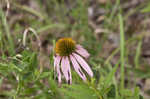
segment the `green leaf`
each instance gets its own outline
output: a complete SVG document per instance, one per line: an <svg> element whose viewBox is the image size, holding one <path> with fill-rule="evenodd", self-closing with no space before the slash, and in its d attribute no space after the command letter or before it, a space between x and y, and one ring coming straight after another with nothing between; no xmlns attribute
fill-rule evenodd
<svg viewBox="0 0 150 99"><path fill-rule="evenodd" d="M9 70L9 68L8 64L2 63L0 63L0 70Z"/></svg>
<svg viewBox="0 0 150 99"><path fill-rule="evenodd" d="M127 89L123 89L122 91L121 89L121 94L124 96L129 96L127 97L132 96L133 96L133 92L131 90Z"/></svg>
<svg viewBox="0 0 150 99"><path fill-rule="evenodd" d="M40 79L48 77L50 74L50 72L44 72L40 75Z"/></svg>
<svg viewBox="0 0 150 99"><path fill-rule="evenodd" d="M76 84L72 85L67 85L62 88L61 87L61 91L65 94L63 95L70 97L70 99L98 99L97 95L96 94L90 87L85 84L75 85Z"/></svg>
<svg viewBox="0 0 150 99"><path fill-rule="evenodd" d="M104 88L107 88L111 82L111 81L113 78L115 74L115 73L117 70L120 62L118 62L112 70L107 76L105 80L104 81ZM104 90L104 89L103 88L103 90Z"/></svg>
<svg viewBox="0 0 150 99"><path fill-rule="evenodd" d="M38 66L37 55L36 53L33 53L30 59L30 60L29 64L30 62L29 66L29 70L32 71Z"/></svg>
<svg viewBox="0 0 150 99"><path fill-rule="evenodd" d="M150 78L150 70L149 69L145 70L140 69L138 68L139 69L133 68L132 69L130 68L127 69L132 72L134 72L135 76L141 78ZM150 68L148 66L144 66L143 68ZM133 71L131 71L131 70L132 70Z"/></svg>
<svg viewBox="0 0 150 99"><path fill-rule="evenodd" d="M146 13L150 12L150 3L148 3L146 7L141 10L142 13Z"/></svg>
<svg viewBox="0 0 150 99"><path fill-rule="evenodd" d="M139 87L136 87L134 90L134 95L135 99L139 99L140 97L140 93L139 95L140 91Z"/></svg>
<svg viewBox="0 0 150 99"><path fill-rule="evenodd" d="M58 85L53 78L53 77L50 76L48 80L50 86L49 90L51 95L53 99L61 99L60 90L58 89ZM53 73L51 72L50 71L51 74L50 75Z"/></svg>
<svg viewBox="0 0 150 99"><path fill-rule="evenodd" d="M115 90L115 85L111 85L111 88L107 95L108 95L109 98L115 98L116 93Z"/></svg>
<svg viewBox="0 0 150 99"><path fill-rule="evenodd" d="M140 94L140 99L144 99L145 98L141 95Z"/></svg>

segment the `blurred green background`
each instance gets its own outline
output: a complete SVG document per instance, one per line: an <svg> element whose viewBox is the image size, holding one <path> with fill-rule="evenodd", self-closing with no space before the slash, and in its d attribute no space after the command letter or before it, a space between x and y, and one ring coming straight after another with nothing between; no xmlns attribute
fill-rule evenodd
<svg viewBox="0 0 150 99"><path fill-rule="evenodd" d="M0 0L0 99L149 99L150 93L150 27L150 0ZM83 46L90 53L90 57L87 61L91 67L94 73L94 77L92 79L88 79L87 83L83 82L73 69L72 70L73 85L68 85L64 80L61 86L58 85L56 75L54 75L53 64L53 59L55 42L62 37L72 37L75 41Z"/></svg>

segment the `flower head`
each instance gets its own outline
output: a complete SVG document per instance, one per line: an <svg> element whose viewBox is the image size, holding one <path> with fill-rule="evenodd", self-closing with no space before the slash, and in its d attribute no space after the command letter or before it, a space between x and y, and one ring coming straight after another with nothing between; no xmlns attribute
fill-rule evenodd
<svg viewBox="0 0 150 99"><path fill-rule="evenodd" d="M85 81L86 79L86 77L82 70L83 69L88 73L90 77L93 77L93 73L86 61L83 59L89 57L89 53L80 45L76 44L76 42L70 38L63 38L59 39L56 43L55 51L54 62L54 69L56 70L58 78L58 82L61 83L62 74L63 74L67 82L67 83L71 84L72 82L71 69L70 67L71 63L74 69L81 78ZM83 56L84 58L82 58Z"/></svg>

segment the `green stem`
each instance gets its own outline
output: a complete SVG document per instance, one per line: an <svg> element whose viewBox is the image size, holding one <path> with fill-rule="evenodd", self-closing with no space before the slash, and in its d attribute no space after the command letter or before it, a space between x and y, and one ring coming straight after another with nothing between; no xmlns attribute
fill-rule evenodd
<svg viewBox="0 0 150 99"><path fill-rule="evenodd" d="M124 37L125 39L124 32L123 19L121 14L118 15L120 26L120 48L121 62L121 87L120 85L121 91L124 89L124 72L125 58L125 42ZM121 92L121 97L123 97L123 95Z"/></svg>
<svg viewBox="0 0 150 99"><path fill-rule="evenodd" d="M142 33L134 37L129 39L129 40L126 41L125 45L131 44L132 42L138 40L142 38L147 34L150 32L144 32L146 33ZM118 48L116 48L112 53L106 60L104 63L104 64L108 64L111 59L120 51L120 47Z"/></svg>

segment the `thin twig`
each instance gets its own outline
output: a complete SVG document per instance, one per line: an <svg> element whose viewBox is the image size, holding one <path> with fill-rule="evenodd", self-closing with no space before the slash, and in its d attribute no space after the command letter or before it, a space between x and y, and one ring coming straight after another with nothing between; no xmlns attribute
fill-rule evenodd
<svg viewBox="0 0 150 99"><path fill-rule="evenodd" d="M34 34L38 41L38 46L41 47L41 42L39 37L36 32L33 28L30 27L26 29L25 30L23 34L23 45L26 46L26 41L27 33L30 31Z"/></svg>
<svg viewBox="0 0 150 99"><path fill-rule="evenodd" d="M9 13L10 5L10 4L9 0L6 0L7 5L6 16L7 17Z"/></svg>

